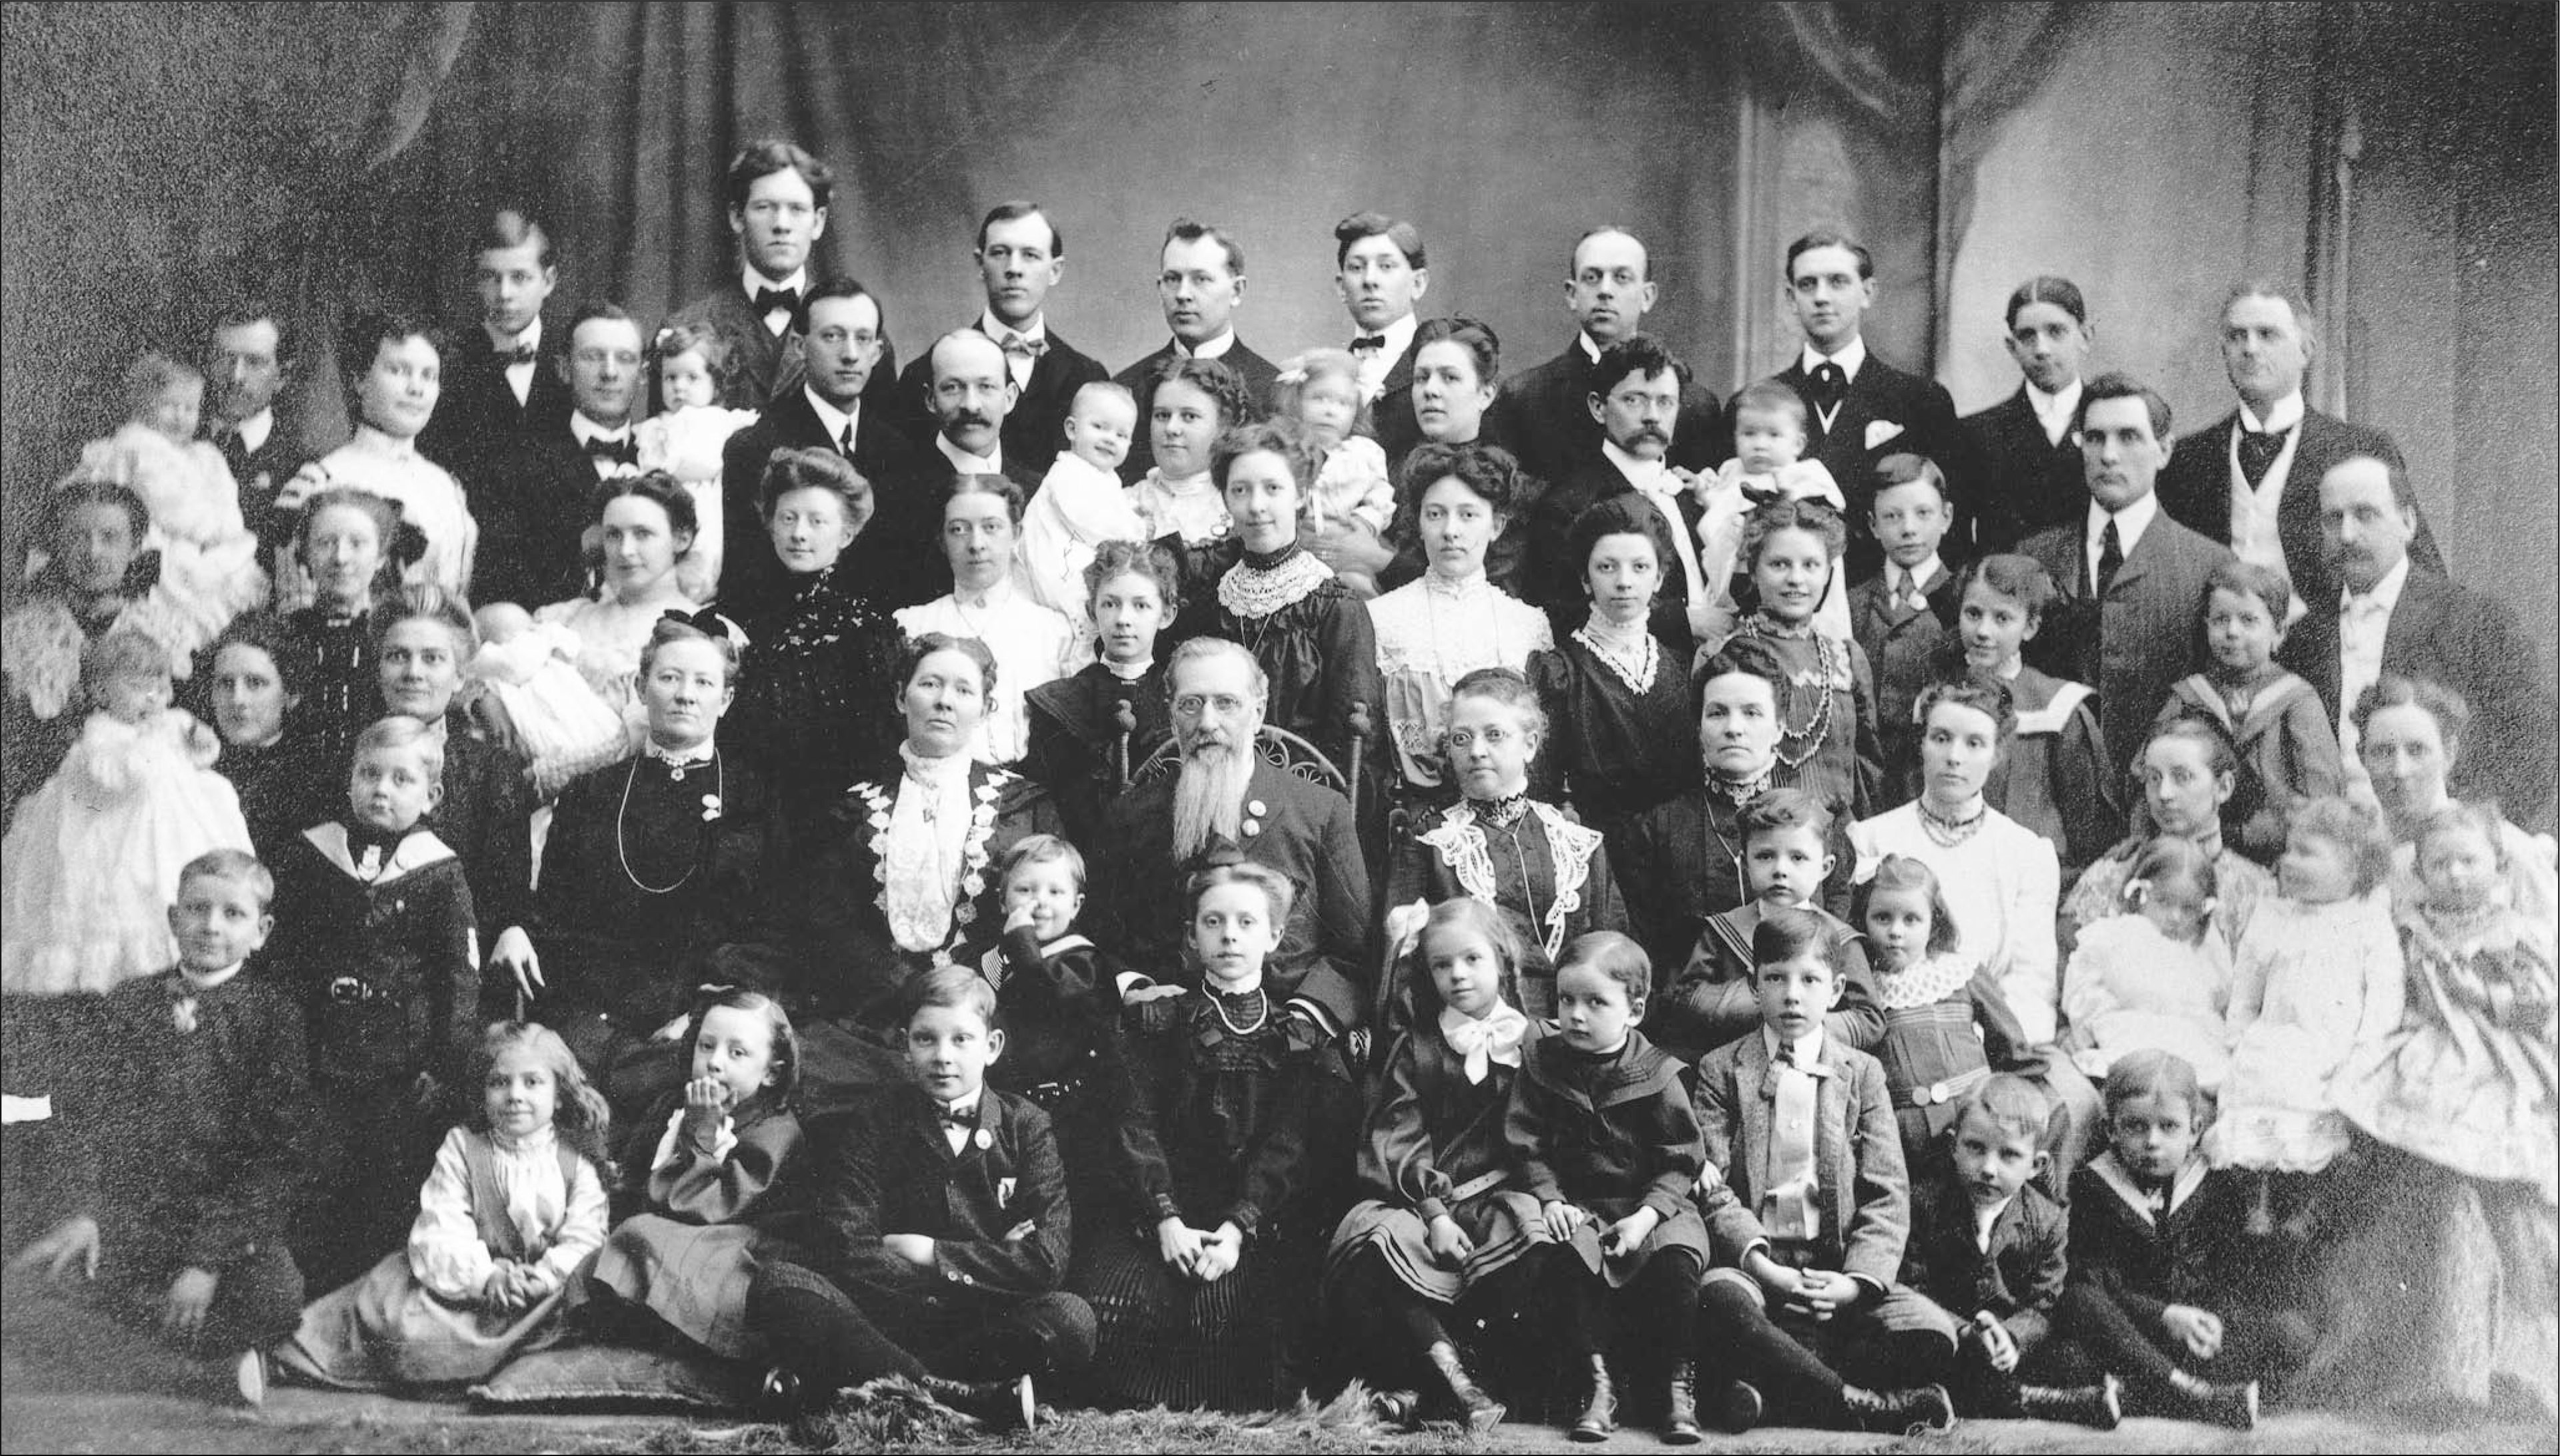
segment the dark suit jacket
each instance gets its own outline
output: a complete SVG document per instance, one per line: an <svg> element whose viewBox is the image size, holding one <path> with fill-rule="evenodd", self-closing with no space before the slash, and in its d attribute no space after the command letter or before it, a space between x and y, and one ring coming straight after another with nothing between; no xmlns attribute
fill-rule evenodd
<svg viewBox="0 0 2560 1456"><path fill-rule="evenodd" d="M1881 572L1849 589L1846 596L1852 639L1865 653L1875 678L1878 739L1885 758L1886 796L1898 804L1914 766L1917 734L1911 716L1918 694L1936 679L1940 655L1957 645L1957 573L1944 566L1943 555L1940 573L1921 587L1926 608L1917 610L1887 600L1885 575Z"/></svg>
<svg viewBox="0 0 2560 1456"><path fill-rule="evenodd" d="M2296 592L2306 603L2334 602L2343 587L2324 563L2318 488L2326 471L2351 454L2373 454L2398 466L2402 456L2388 434L2307 408L2278 508L2278 529L2286 566ZM2231 542L2231 437L2241 424L2236 410L2214 424L2178 440L2157 487L2164 510L2189 527L2216 542ZM2419 566L2444 574L2445 563L2422 514L2413 508L2419 523L2408 550Z"/></svg>
<svg viewBox="0 0 2560 1456"><path fill-rule="evenodd" d="M1870 348L1828 431L1823 427L1815 402L1815 392L1799 358L1774 378L1802 395L1807 406L1807 458L1819 458L1835 477L1846 504L1848 581L1861 581L1879 570L1883 558L1870 527L1874 465L1894 453L1918 453L1941 465L1963 511L1973 473L1967 462L1951 397L1942 385L1887 365ZM1900 426L1898 433L1869 447L1868 427L1886 423ZM1721 438L1729 443L1735 426L1733 404L1727 403Z"/></svg>
<svg viewBox="0 0 2560 1456"><path fill-rule="evenodd" d="M893 421L891 409L871 399L867 391L857 425L853 464L873 485L876 516L845 554L851 579L888 606L930 599L935 591L913 594L930 582L932 573L911 559L927 538L939 501L920 498L918 448ZM769 541L757 496L764 468L775 450L814 447L841 452L841 442L827 432L803 389L795 384L789 393L775 399L757 422L731 435L722 448L724 541L720 599L733 612L770 608L776 593L786 589L784 572ZM929 565L940 566L938 551Z"/></svg>
<svg viewBox="0 0 2560 1456"><path fill-rule="evenodd" d="M1417 344L1407 348L1388 371L1378 396L1371 405L1371 418L1376 438L1391 467L1399 467L1406 456L1423 438L1413 411L1411 392Z"/></svg>
<svg viewBox="0 0 2560 1456"><path fill-rule="evenodd" d="M2082 457L2070 432L2058 446L2048 442L2022 383L2017 393L1990 408L1960 420L1960 429L1974 472L1957 526L1949 533L1952 541L1969 532L1975 557L2013 551L2018 543L2039 531L2070 524L2081 516L2088 502Z"/></svg>
<svg viewBox="0 0 2560 1456"><path fill-rule="evenodd" d="M286 483L291 480L301 466L320 453L287 426L283 410L279 407L264 443L254 452L244 451L235 439L228 447L218 444L239 487L239 499L245 526L264 548L271 550L286 544L298 523L298 513L279 512L273 504Z"/></svg>
<svg viewBox="0 0 2560 1456"><path fill-rule="evenodd" d="M1588 408L1588 397L1595 389L1596 365L1582 350L1578 336L1559 356L1506 379L1487 418L1486 432L1514 452L1527 472L1549 482L1568 479L1583 461L1598 454L1603 430ZM1693 382L1684 391L1668 459L1677 467L1709 472L1720 462L1715 453L1719 423L1718 403L1711 393Z"/></svg>
<svg viewBox="0 0 2560 1456"><path fill-rule="evenodd" d="M2096 686L2100 720L2119 781L2175 681L2193 670L2200 608L2210 571L2233 555L2227 547L2199 535L2160 512L2129 553L2103 601L2094 600L2085 549L2085 506L2083 520L2029 537L2019 550L2043 564L2059 590L2027 652L2037 668L2061 678Z"/></svg>
<svg viewBox="0 0 2560 1456"><path fill-rule="evenodd" d="M1046 332L1047 349L1035 360L1031 376L1001 427L1002 449L1008 464L1028 466L1034 486L1065 445L1061 428L1076 392L1085 384L1107 381L1109 375L1098 362L1074 349L1052 326ZM898 419L909 435L920 441L928 440L937 426L930 405L930 347L897 377Z"/></svg>
<svg viewBox="0 0 2560 1456"><path fill-rule="evenodd" d="M2414 561L2384 635L2383 672L2425 677L2461 693L2472 714L2452 778L2452 791L2464 800L2494 795L2509 818L2526 829L2548 829L2553 805L2554 705L2549 685L2540 680L2538 651L2505 601L2422 568ZM2318 691L2332 726L2339 717L2338 597L2308 599L2310 609L2289 636L2279 657Z"/></svg>
<svg viewBox="0 0 2560 1456"><path fill-rule="evenodd" d="M1171 342L1113 376L1113 381L1130 390L1136 399L1138 415L1130 451L1119 472L1125 484L1137 482L1153 465L1148 385L1155 370L1176 354ZM1257 411L1267 413L1271 405L1278 368L1245 346L1239 337L1217 361L1236 373L1243 382Z"/></svg>
<svg viewBox="0 0 2560 1456"><path fill-rule="evenodd" d="M1903 1260L1910 1213L1905 1162L1884 1069L1876 1059L1825 1036L1821 1059L1831 1073L1821 1079L1818 1092L1815 1160L1823 1211L1823 1243L1838 1254L1832 1268L1889 1290L1897 1281ZM1770 1185L1772 1065L1764 1037L1754 1032L1709 1053L1698 1062L1693 1096L1710 1166L1722 1170L1742 1213L1749 1215L1757 1238L1757 1213ZM1719 1258L1743 1251L1728 1246L1724 1228L1716 1229Z"/></svg>
<svg viewBox="0 0 2560 1456"><path fill-rule="evenodd" d="M567 340L556 322L545 320L542 346L525 403L520 405L506 380L504 363L496 356L485 329L475 323L462 332L441 365L442 388L432 417L417 439L418 450L462 479L466 488L474 484L483 460L504 454L539 431L562 423L571 405L569 391L558 368Z"/></svg>
<svg viewBox="0 0 2560 1456"><path fill-rule="evenodd" d="M1360 1025L1369 1000L1370 882L1348 798L1259 760L1248 783L1245 825L1241 844L1213 844L1194 860L1177 862L1172 849L1174 774L1132 788L1107 810L1100 842L1112 851L1093 859L1089 905L1093 939L1113 958L1112 973L1135 972L1160 982L1198 984L1185 953L1188 922L1183 886L1188 875L1211 864L1240 859L1259 863L1287 877L1298 890L1279 945L1265 967L1276 987L1321 1006L1345 1028Z"/></svg>
<svg viewBox="0 0 2560 1456"><path fill-rule="evenodd" d="M474 597L483 602L511 601L531 607L586 593L581 538L600 479L593 462L570 431L567 413L526 429L514 440L485 450L464 482L470 508L482 531L473 577Z"/></svg>
<svg viewBox="0 0 2560 1456"><path fill-rule="evenodd" d="M1994 1219L1988 1252L1977 1244L1974 1207L1966 1191L1949 1172L1921 1181L1912 1190L1912 1219L1902 1281L1964 1321L1986 1310L1998 1318L2023 1351L2031 1352L2045 1337L2067 1280L2068 1213L2031 1183L2022 1187Z"/></svg>
<svg viewBox="0 0 2560 1456"><path fill-rule="evenodd" d="M796 325L787 325L780 336L771 334L732 271L721 285L682 306L666 324L709 328L728 346L730 379L719 403L722 407L762 409L777 397L797 387L803 378L802 333ZM897 363L893 345L884 340L864 394L865 404L895 407Z"/></svg>

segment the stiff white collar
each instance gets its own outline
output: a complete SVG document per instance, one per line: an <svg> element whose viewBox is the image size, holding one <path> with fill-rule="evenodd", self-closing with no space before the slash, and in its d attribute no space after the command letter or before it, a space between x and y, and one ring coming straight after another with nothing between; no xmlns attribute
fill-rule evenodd
<svg viewBox="0 0 2560 1456"><path fill-rule="evenodd" d="M806 265L781 280L768 279L750 264L741 269L741 288L751 307L755 295L764 289L807 291Z"/></svg>
<svg viewBox="0 0 2560 1456"><path fill-rule="evenodd" d="M2147 493L2144 497L2112 515L2092 499L2086 522L2086 539L2093 553L2110 519L2116 523L2121 551L2128 559L2160 511L2157 493Z"/></svg>
<svg viewBox="0 0 2560 1456"><path fill-rule="evenodd" d="M861 404L859 397L851 410L841 409L820 396L814 389L804 384L804 395L832 442L840 444L848 435L849 429L858 439Z"/></svg>
<svg viewBox="0 0 2560 1456"><path fill-rule="evenodd" d="M1019 328L1006 324L995 316L990 309L985 309L978 323L978 329L989 338L1002 342L1009 335L1018 335L1027 341L1045 342L1045 327L1044 314L1036 314L1026 326Z"/></svg>
<svg viewBox="0 0 2560 1456"><path fill-rule="evenodd" d="M2397 601L2403 593L2410 571L2409 558L2404 554L2399 562L2377 581L2370 591L2362 594L2363 601L2372 605L2359 608L2358 594L2350 590L2341 590L2341 611L2351 613L2361 609L2369 610L2377 607L2386 615L2396 608Z"/></svg>
<svg viewBox="0 0 2560 1456"><path fill-rule="evenodd" d="M1001 441L992 452L983 456L969 453L950 441L946 435L938 431L934 436L934 446L959 474L1003 474Z"/></svg>
<svg viewBox="0 0 2560 1456"><path fill-rule="evenodd" d="M275 425L275 414L272 405L262 408L240 421L234 431L240 439L245 452L252 454L263 448Z"/></svg>
<svg viewBox="0 0 2560 1456"><path fill-rule="evenodd" d="M1172 346L1176 357L1203 359L1220 359L1235 346L1236 338L1233 328L1229 326L1218 334L1197 346L1189 346L1178 336L1173 337Z"/></svg>
<svg viewBox="0 0 2560 1456"><path fill-rule="evenodd" d="M600 439L618 443L631 437L632 427L628 420L617 426L610 426L597 422L581 411L573 410L569 421L571 434L582 445L591 440Z"/></svg>
<svg viewBox="0 0 2560 1456"><path fill-rule="evenodd" d="M1649 460L1634 456L1614 441L1603 437L1602 446L1604 456L1624 474L1629 481L1639 489L1661 488L1659 484L1668 471L1667 461L1661 459Z"/></svg>
<svg viewBox="0 0 2560 1456"><path fill-rule="evenodd" d="M2306 415L2306 404L2303 395L2298 390L2271 406L2264 419L2259 418L2245 402L2240 405L2238 413L2244 429L2253 432L2270 432L2289 429L2300 423Z"/></svg>
<svg viewBox="0 0 2560 1456"><path fill-rule="evenodd" d="M1853 383L1867 358L1867 351L1861 335L1853 338L1836 354L1826 356L1809 343L1805 346L1801 360L1802 371L1809 376L1822 364L1828 362L1840 366L1846 381Z"/></svg>
<svg viewBox="0 0 2560 1456"><path fill-rule="evenodd" d="M1825 1029L1818 1024L1815 1029L1796 1041L1793 1047L1793 1055L1796 1063L1803 1066L1820 1065L1825 1040ZM1782 1041L1776 1032L1764 1024L1760 1030L1765 1050L1773 1063L1780 1059Z"/></svg>
<svg viewBox="0 0 2560 1456"><path fill-rule="evenodd" d="M538 316L521 332L512 336L502 336L493 329L484 324L484 329L494 350L530 349L539 351L543 335L543 320ZM537 361L525 361L528 368Z"/></svg>
<svg viewBox="0 0 2560 1456"><path fill-rule="evenodd" d="M212 990L231 980L243 968L244 960L210 972L200 972L182 964L179 968L182 977L191 992L200 993Z"/></svg>
<svg viewBox="0 0 2560 1456"><path fill-rule="evenodd" d="M1376 356L1381 366L1388 365L1403 355L1409 347L1418 328L1419 320L1415 314L1409 313L1380 328L1377 332L1385 341Z"/></svg>

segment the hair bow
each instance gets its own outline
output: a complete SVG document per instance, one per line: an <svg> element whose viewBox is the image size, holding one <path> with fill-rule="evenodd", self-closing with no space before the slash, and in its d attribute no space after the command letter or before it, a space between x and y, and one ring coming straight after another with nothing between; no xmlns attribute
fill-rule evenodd
<svg viewBox="0 0 2560 1456"><path fill-rule="evenodd" d="M675 607L663 611L659 620L679 622L712 637L724 639L742 650L746 644L742 629L713 606L705 606L691 613Z"/></svg>

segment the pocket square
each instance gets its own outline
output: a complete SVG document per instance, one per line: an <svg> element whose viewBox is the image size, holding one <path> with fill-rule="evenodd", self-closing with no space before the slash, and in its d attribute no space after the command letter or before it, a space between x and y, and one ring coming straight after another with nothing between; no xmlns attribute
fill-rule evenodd
<svg viewBox="0 0 2560 1456"><path fill-rule="evenodd" d="M1017 1178L1008 1177L997 1180L997 1200L1000 1207L1008 1207L1013 1203L1018 1185Z"/></svg>
<svg viewBox="0 0 2560 1456"><path fill-rule="evenodd" d="M1894 421L1877 420L1868 422L1865 432L1865 448L1871 450L1903 433L1903 427Z"/></svg>

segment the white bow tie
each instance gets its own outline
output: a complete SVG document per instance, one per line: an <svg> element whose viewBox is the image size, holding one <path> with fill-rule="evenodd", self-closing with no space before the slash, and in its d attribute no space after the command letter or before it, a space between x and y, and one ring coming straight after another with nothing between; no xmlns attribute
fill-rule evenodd
<svg viewBox="0 0 2560 1456"><path fill-rule="evenodd" d="M1495 1061L1514 1067L1520 1065L1520 1047L1528 1024L1524 1014L1507 1004L1501 1004L1484 1019L1471 1018L1453 1009L1444 1009L1439 1020L1443 1038L1463 1058L1469 1082L1482 1083Z"/></svg>

